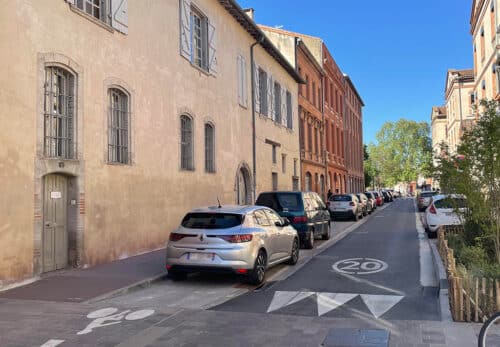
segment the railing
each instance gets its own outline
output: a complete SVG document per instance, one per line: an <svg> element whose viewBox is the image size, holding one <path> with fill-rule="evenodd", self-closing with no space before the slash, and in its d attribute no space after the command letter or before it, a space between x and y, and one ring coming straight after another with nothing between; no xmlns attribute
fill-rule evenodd
<svg viewBox="0 0 500 347"><path fill-rule="evenodd" d="M452 316L455 321L470 322L483 322L496 312L500 311L500 282L496 279L488 278L476 276L461 268L457 270L454 254L454 250L448 246L447 234L456 234L464 231L459 227L441 228L438 232L438 249L446 269L449 285L449 299Z"/></svg>

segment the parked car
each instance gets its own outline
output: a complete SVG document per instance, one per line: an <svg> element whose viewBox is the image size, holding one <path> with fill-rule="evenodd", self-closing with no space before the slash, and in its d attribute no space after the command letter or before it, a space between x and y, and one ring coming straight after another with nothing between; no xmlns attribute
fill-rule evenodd
<svg viewBox="0 0 500 347"><path fill-rule="evenodd" d="M166 251L166 266L169 276L178 279L184 278L188 272L207 271L222 271L247 276L250 283L259 284L264 281L266 269L279 263L286 262L291 265L295 265L299 257L299 240L297 232L290 224L288 220L281 217L272 209L261 206L216 206L193 210L185 215L179 227L170 235Z"/></svg>
<svg viewBox="0 0 500 347"><path fill-rule="evenodd" d="M373 193L368 191L366 192L364 192L364 193L368 200L368 204L370 205L370 209L369 213L373 212L377 207L377 203Z"/></svg>
<svg viewBox="0 0 500 347"><path fill-rule="evenodd" d="M330 221L330 214L326 206L319 195L314 192L282 191L274 191L272 192L263 192L257 197L256 205L266 206L274 210L281 216L289 219L293 227L297 230L301 243L305 248L312 249L314 245L315 238L320 237L325 240L329 239L331 234Z"/></svg>
<svg viewBox="0 0 500 347"><path fill-rule="evenodd" d="M356 195L360 203L362 211L363 216L367 216L372 210L371 205L369 204L367 196L363 193L357 193Z"/></svg>
<svg viewBox="0 0 500 347"><path fill-rule="evenodd" d="M363 216L362 213L362 209L359 200L355 194L336 194L331 196L329 202L329 206L330 214L333 220L340 218L351 218L356 221Z"/></svg>
<svg viewBox="0 0 500 347"><path fill-rule="evenodd" d="M384 200L380 192L378 191L374 191L372 192L375 198L377 206L382 206L384 204Z"/></svg>
<svg viewBox="0 0 500 347"><path fill-rule="evenodd" d="M417 201L417 206L420 212L424 211L429 205L432 197L438 194L436 191L421 191L419 195Z"/></svg>
<svg viewBox="0 0 500 347"><path fill-rule="evenodd" d="M429 237L435 237L440 226L455 225L461 225L462 221L460 216L457 212L464 212L466 208L466 200L463 195L452 194L448 195L437 195L433 196L431 201L425 212L425 223L426 231L429 235Z"/></svg>
<svg viewBox="0 0 500 347"><path fill-rule="evenodd" d="M390 193L386 192L388 191L382 190L381 193L385 203L386 201L387 203L392 201L392 197L391 197Z"/></svg>

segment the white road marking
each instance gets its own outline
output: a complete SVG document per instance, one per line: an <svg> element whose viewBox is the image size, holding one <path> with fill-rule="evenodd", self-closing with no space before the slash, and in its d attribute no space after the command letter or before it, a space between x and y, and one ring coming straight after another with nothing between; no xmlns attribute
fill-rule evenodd
<svg viewBox="0 0 500 347"><path fill-rule="evenodd" d="M366 305L369 309L372 314L377 318L381 316L389 310L399 302L404 296L388 295L376 295L360 294L361 297Z"/></svg>
<svg viewBox="0 0 500 347"><path fill-rule="evenodd" d="M141 310L133 312L125 316L125 320L136 320L143 319L153 314L154 314L155 311L153 310Z"/></svg>
<svg viewBox="0 0 500 347"><path fill-rule="evenodd" d="M155 310L140 310L132 312L129 310L125 310L121 312L117 313L118 309L111 307L101 309L90 312L87 316L87 318L93 319L85 328L77 333L77 335L82 335L90 333L97 328L118 324L122 323L123 319L128 320L135 320L142 319L154 314Z"/></svg>
<svg viewBox="0 0 500 347"><path fill-rule="evenodd" d="M62 340L53 339L49 340L39 347L55 347L59 345L65 341L66 340Z"/></svg>
<svg viewBox="0 0 500 347"><path fill-rule="evenodd" d="M331 266L337 272L354 275L364 275L371 274L383 271L388 268L388 264L383 261L377 259L369 258L351 258L338 261Z"/></svg>
<svg viewBox="0 0 500 347"><path fill-rule="evenodd" d="M267 311L268 313L293 304L312 296L315 298L319 317L343 305L357 297L360 296L372 315L377 319L396 305L404 296L396 295L378 295L351 293L337 293L317 292L295 291L276 291Z"/></svg>
<svg viewBox="0 0 500 347"><path fill-rule="evenodd" d="M357 294L343 293L317 293L318 316L321 316L333 310L351 300L357 296Z"/></svg>
<svg viewBox="0 0 500 347"><path fill-rule="evenodd" d="M276 291L272 301L268 308L267 313L268 313L281 308L292 304L302 300L314 294L314 292L280 291Z"/></svg>

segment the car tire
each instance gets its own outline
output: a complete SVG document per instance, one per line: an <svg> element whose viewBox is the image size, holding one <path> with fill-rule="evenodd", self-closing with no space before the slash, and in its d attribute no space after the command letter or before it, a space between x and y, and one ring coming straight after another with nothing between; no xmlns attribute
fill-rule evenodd
<svg viewBox="0 0 500 347"><path fill-rule="evenodd" d="M187 277L187 273L185 272L173 269L172 269L168 271L167 277L173 280L174 281L178 281L185 280Z"/></svg>
<svg viewBox="0 0 500 347"><path fill-rule="evenodd" d="M254 263L254 267L250 273L248 277L248 282L251 284L255 285L259 285L263 283L265 279L266 265L267 264L266 255L265 251L261 249L258 253Z"/></svg>
<svg viewBox="0 0 500 347"><path fill-rule="evenodd" d="M329 240L330 238L331 231L331 227L329 223L327 229L326 233L323 234L322 237L323 240Z"/></svg>
<svg viewBox="0 0 500 347"><path fill-rule="evenodd" d="M359 216L357 212L355 214L354 212L353 220L357 222L359 220Z"/></svg>
<svg viewBox="0 0 500 347"><path fill-rule="evenodd" d="M314 231L312 230L311 229L308 233L308 237L304 245L306 249L313 249L314 245Z"/></svg>
<svg viewBox="0 0 500 347"><path fill-rule="evenodd" d="M285 263L289 265L294 265L298 262L299 256L299 242L297 238L295 238L292 245L291 255L290 259Z"/></svg>

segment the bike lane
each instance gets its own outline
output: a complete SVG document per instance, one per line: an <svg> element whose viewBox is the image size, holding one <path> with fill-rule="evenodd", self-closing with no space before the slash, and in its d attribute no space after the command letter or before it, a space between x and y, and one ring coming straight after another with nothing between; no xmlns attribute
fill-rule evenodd
<svg viewBox="0 0 500 347"><path fill-rule="evenodd" d="M365 223L342 240L315 257L301 269L284 281L266 284L262 289L253 291L213 308L215 310L311 316L344 317L370 319L382 318L388 320L440 320L437 288L422 287L420 281L419 246L416 229L414 208L412 200L399 200L373 216Z"/></svg>

